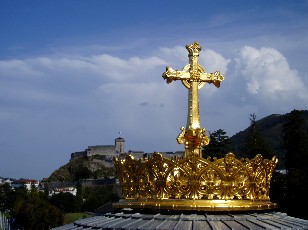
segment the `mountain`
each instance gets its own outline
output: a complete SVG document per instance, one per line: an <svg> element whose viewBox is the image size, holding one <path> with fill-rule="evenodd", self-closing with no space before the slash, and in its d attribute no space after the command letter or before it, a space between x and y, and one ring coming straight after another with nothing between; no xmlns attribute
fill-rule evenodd
<svg viewBox="0 0 308 230"><path fill-rule="evenodd" d="M288 113L283 115L275 114L270 115L261 119L256 122L258 130L265 140L270 146L272 148L273 152L279 159L278 168L280 169L284 168L286 151L284 146L283 139L284 131L283 133L284 126L287 121L287 118L290 113ZM230 138L231 143L232 147L232 151L237 155L240 156L242 155L241 150L243 148L245 139L249 132L249 127L246 129L236 134ZM308 111L304 110L302 114L305 121L305 127L308 131Z"/></svg>

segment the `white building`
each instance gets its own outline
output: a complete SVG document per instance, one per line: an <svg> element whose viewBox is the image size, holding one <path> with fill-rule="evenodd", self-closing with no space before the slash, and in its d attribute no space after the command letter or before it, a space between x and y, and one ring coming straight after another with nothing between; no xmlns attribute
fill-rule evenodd
<svg viewBox="0 0 308 230"><path fill-rule="evenodd" d="M14 189L16 189L24 187L29 191L34 187L34 188L38 188L39 184L39 181L35 180L25 179L23 180L18 180L14 181L11 183L11 187Z"/></svg>
<svg viewBox="0 0 308 230"><path fill-rule="evenodd" d="M56 188L52 190L49 190L49 196L50 196L61 193L70 193L75 196L76 196L77 192L77 188L73 187L65 187L63 188Z"/></svg>

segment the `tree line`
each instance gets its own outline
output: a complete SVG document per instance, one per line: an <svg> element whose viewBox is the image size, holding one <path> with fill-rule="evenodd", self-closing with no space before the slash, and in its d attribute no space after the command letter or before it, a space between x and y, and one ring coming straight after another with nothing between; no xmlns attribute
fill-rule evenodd
<svg viewBox="0 0 308 230"><path fill-rule="evenodd" d="M91 187L83 187L80 185L77 186L77 195L75 196L70 193L63 193L55 194L49 198L48 191L42 192L33 187L30 191L23 187L15 190L13 190L9 184L2 184L0 187L0 211L7 214L10 218L11 229L38 230L44 230L63 225L64 223L64 213L93 212L102 205L111 201L117 201L119 198L115 190L113 185L106 185Z"/></svg>

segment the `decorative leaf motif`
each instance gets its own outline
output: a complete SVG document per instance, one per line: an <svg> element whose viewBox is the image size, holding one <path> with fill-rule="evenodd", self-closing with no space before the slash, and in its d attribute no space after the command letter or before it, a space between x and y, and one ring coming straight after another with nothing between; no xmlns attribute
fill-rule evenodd
<svg viewBox="0 0 308 230"><path fill-rule="evenodd" d="M219 199L228 200L237 199L260 200L269 200L269 194L270 182L273 171L278 161L274 156L271 160L265 159L259 154L253 159L239 160L235 158L234 154L230 153L223 158L217 159L204 159L200 157L190 157L182 159L174 159L164 158L158 153L154 153L153 158L134 160L130 155L123 159L114 158L114 163L119 174L124 198L129 199L147 198L156 199L182 199L186 198L193 199Z"/></svg>

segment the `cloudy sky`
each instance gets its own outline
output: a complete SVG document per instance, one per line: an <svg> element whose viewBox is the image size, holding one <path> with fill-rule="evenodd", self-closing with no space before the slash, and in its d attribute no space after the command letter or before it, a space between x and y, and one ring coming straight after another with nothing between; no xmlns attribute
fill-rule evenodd
<svg viewBox="0 0 308 230"><path fill-rule="evenodd" d="M0 175L4 177L41 179L50 175L54 170L67 163L72 152L85 150L89 145L113 144L116 137L121 136L126 140L125 150L142 150L146 152L183 150L183 146L177 144L176 139L181 127L186 125L187 105L187 89L179 82L166 83L161 76L167 66L180 70L189 62L185 45L198 41L202 47L199 63L209 72L220 70L226 78L218 90L214 85L206 85L200 92L200 106L201 124L209 131L224 129L230 137L249 126L249 114L255 113L258 120L271 114L285 114L294 109L308 109L308 1L273 0L205 1L138 1L95 1L76 0L28 1L2 0L0 6Z"/></svg>

